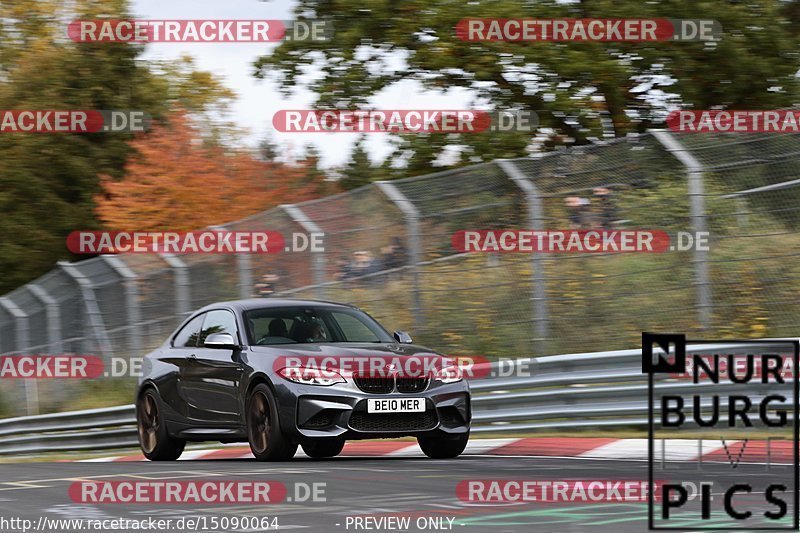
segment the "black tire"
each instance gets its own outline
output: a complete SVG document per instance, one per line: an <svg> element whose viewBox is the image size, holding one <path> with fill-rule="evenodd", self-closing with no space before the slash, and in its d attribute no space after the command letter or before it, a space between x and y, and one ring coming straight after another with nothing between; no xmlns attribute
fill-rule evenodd
<svg viewBox="0 0 800 533"><path fill-rule="evenodd" d="M303 451L311 458L328 458L336 456L341 452L345 444L345 440L338 438L323 438L302 444Z"/></svg>
<svg viewBox="0 0 800 533"><path fill-rule="evenodd" d="M469 432L455 436L451 436L439 433L435 436L422 436L418 437L418 443L424 454L430 458L437 459L448 459L457 457L463 453L469 440Z"/></svg>
<svg viewBox="0 0 800 533"><path fill-rule="evenodd" d="M186 441L169 436L163 414L163 402L155 389L149 388L140 395L136 405L137 429L141 451L147 459L153 461L174 461L180 457L185 447Z"/></svg>
<svg viewBox="0 0 800 533"><path fill-rule="evenodd" d="M256 459L260 461L284 461L292 459L297 450L297 444L290 441L281 431L278 417L277 404L271 391L266 384L258 384L251 391L247 401L247 423L248 439L251 450Z"/></svg>

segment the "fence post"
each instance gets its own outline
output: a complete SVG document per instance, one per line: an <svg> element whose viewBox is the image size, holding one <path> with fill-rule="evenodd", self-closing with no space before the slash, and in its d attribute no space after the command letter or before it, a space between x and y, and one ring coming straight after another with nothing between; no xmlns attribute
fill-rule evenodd
<svg viewBox="0 0 800 533"><path fill-rule="evenodd" d="M7 297L0 297L0 307L3 307L8 313L14 317L16 334L16 351L22 356L25 350L30 348L30 332L29 317L17 304ZM38 385L35 379L24 379L24 385L28 415L33 415L38 414L39 410L38 393Z"/></svg>
<svg viewBox="0 0 800 533"><path fill-rule="evenodd" d="M326 271L326 259L323 252L310 251L312 262L312 267L315 290L315 294L317 298L322 299L326 298L326 291L325 284L327 280ZM324 233L319 226L304 213L301 208L293 204L284 204L280 206L289 216L294 222L301 226L304 231L309 234L315 233L322 235L323 242L322 243L324 251L325 244Z"/></svg>
<svg viewBox="0 0 800 533"><path fill-rule="evenodd" d="M693 231L697 233L706 231L706 217L703 176L704 166L676 139L668 132L661 130L653 130L652 133L658 142L684 165L687 171L688 187L688 193L690 204L690 213ZM697 246L694 251L694 264L698 321L702 329L709 329L713 303L709 278L708 259L707 251Z"/></svg>
<svg viewBox="0 0 800 533"><path fill-rule="evenodd" d="M135 325L141 325L141 313L137 281L138 277L120 257L112 255L101 255L102 259L121 277L124 279L124 283L126 303L126 317L128 325L128 336L129 348L131 356L135 356L141 354L141 341L142 333Z"/></svg>
<svg viewBox="0 0 800 533"><path fill-rule="evenodd" d="M105 358L109 358L113 356L113 348L107 334L102 315L97 302L93 285L91 281L71 263L64 261L60 261L56 264L77 283L84 301L88 321L94 338L98 348Z"/></svg>
<svg viewBox="0 0 800 533"><path fill-rule="evenodd" d="M253 282L252 269L252 264L251 255L248 253L236 253L237 260L240 298L248 298L252 297L254 284Z"/></svg>
<svg viewBox="0 0 800 533"><path fill-rule="evenodd" d="M424 324L423 307L421 299L421 291L419 277L419 265L421 258L421 236L419 226L419 211L412 201L405 196L394 184L386 181L376 181L375 184L402 212L406 221L407 239L409 254L409 265L411 269L412 281L412 306L414 326L415 330L422 330Z"/></svg>
<svg viewBox="0 0 800 533"><path fill-rule="evenodd" d="M544 260L541 253L531 253L532 269L532 306L534 330L534 347L535 355L541 355L546 352L546 345L549 338L549 320L548 303L546 289L546 279L544 269ZM497 163L503 172L522 190L525 195L528 213L528 223L531 230L544 230L544 213L539 192L534 182L526 177L511 160L498 160Z"/></svg>
<svg viewBox="0 0 800 533"><path fill-rule="evenodd" d="M26 286L30 291L45 307L46 311L49 349L51 353L58 354L62 352L62 335L60 309L57 301L42 287L34 283L30 283Z"/></svg>
<svg viewBox="0 0 800 533"><path fill-rule="evenodd" d="M172 269L174 276L176 302L176 312L180 315L182 321L191 311L191 301L189 289L190 283L187 266L180 258L172 254L163 253L159 254Z"/></svg>
<svg viewBox="0 0 800 533"><path fill-rule="evenodd" d="M250 253L235 253L237 264L237 273L239 296L241 299L251 298L253 290L252 263ZM224 226L217 225L213 226L209 226L209 230L226 233L230 231Z"/></svg>
<svg viewBox="0 0 800 533"><path fill-rule="evenodd" d="M739 228L743 228L749 226L748 205L747 201L744 196L740 196L736 198L737 220L737 224Z"/></svg>

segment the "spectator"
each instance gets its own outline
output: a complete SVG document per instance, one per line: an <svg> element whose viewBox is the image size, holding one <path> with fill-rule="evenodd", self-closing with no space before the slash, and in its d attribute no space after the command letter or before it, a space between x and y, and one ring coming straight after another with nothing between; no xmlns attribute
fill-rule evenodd
<svg viewBox="0 0 800 533"><path fill-rule="evenodd" d="M382 258L381 256L382 267L386 269L392 269L401 267L407 264L407 256L406 251L399 237L393 237L391 244L383 248L382 249Z"/></svg>
<svg viewBox="0 0 800 533"><path fill-rule="evenodd" d="M336 271L334 275L335 279L346 279L352 276L351 271L351 265L349 261L345 257L341 257L336 260Z"/></svg>
<svg viewBox="0 0 800 533"><path fill-rule="evenodd" d="M600 226L604 228L612 228L617 220L617 216L615 202L611 190L605 187L596 187L593 191L596 202L598 206L598 213L600 221Z"/></svg>
<svg viewBox="0 0 800 533"><path fill-rule="evenodd" d="M265 274L261 276L260 281L254 285L255 293L255 297L264 297L264 298L272 296L276 290L276 283L280 280L280 276L276 274Z"/></svg>
<svg viewBox="0 0 800 533"><path fill-rule="evenodd" d="M591 202L586 198L575 196L570 196L565 198L565 204L567 208L571 229L580 229L586 225L586 213Z"/></svg>
<svg viewBox="0 0 800 533"><path fill-rule="evenodd" d="M341 273L341 279L347 279L362 276L374 272L377 265L375 260L371 252L362 250L360 251L353 252L351 262L342 268Z"/></svg>

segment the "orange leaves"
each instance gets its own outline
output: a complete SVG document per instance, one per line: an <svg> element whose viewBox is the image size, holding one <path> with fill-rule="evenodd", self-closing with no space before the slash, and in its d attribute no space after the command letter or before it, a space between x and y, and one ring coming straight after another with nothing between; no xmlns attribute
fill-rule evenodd
<svg viewBox="0 0 800 533"><path fill-rule="evenodd" d="M309 178L311 170L306 165L291 166L280 163L259 161L248 151L233 152L205 144L184 112L171 114L168 125L157 125L148 134L133 141L132 146L138 154L127 161L124 178L120 181L101 176L101 194L95 198L97 215L107 229L144 231L155 230L190 230L234 221L281 204L298 202L315 196L320 184Z"/></svg>

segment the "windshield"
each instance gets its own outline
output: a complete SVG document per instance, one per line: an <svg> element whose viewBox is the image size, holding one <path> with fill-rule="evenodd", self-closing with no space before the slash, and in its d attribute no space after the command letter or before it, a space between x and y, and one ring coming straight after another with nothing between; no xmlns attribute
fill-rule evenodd
<svg viewBox="0 0 800 533"><path fill-rule="evenodd" d="M244 313L247 335L251 345L264 345L353 342L358 343L373 343L394 342L393 338L377 322L362 311L346 308L334 308L307 306L294 306L292 307L273 307L250 310Z"/></svg>

